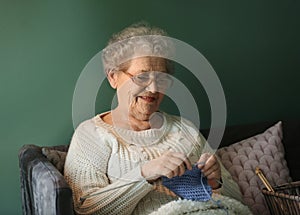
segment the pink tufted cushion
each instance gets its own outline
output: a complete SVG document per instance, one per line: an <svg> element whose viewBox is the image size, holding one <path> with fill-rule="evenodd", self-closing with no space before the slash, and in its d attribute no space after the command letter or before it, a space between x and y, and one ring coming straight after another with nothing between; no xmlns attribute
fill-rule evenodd
<svg viewBox="0 0 300 215"><path fill-rule="evenodd" d="M261 191L264 186L263 184L255 173L255 169L258 165L272 186L279 185L291 181L286 161L284 157L284 148L282 142L282 123L278 121L278 123L266 130L265 132L241 141L224 148L220 148L217 153L225 167L231 174L234 180L239 184L243 197L244 203L249 206L254 214L266 215L270 214Z"/></svg>

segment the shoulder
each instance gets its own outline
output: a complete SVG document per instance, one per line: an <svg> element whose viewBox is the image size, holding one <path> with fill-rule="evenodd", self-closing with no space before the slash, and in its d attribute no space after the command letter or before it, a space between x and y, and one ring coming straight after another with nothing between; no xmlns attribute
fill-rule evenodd
<svg viewBox="0 0 300 215"><path fill-rule="evenodd" d="M73 139L75 137L78 139L85 139L91 141L97 141L101 140L102 143L104 140L108 140L114 137L112 136L111 132L108 129L100 123L98 119L99 115L96 115L90 119L86 120L79 124L75 131L73 135Z"/></svg>
<svg viewBox="0 0 300 215"><path fill-rule="evenodd" d="M96 126L96 125L94 121L94 116L93 118L86 120L79 124L77 128L75 130L74 134L87 134L92 135L90 134L95 134L97 129Z"/></svg>
<svg viewBox="0 0 300 215"><path fill-rule="evenodd" d="M103 125L105 124L100 118L101 113L89 119L84 121L78 125L78 126L75 130L75 132L87 132L93 134L91 133L96 133L100 131L105 133L106 132L108 131L108 128Z"/></svg>
<svg viewBox="0 0 300 215"><path fill-rule="evenodd" d="M181 130L186 130L198 133L199 131L199 129L189 120L181 116L166 114L167 113L163 113L170 127L177 128Z"/></svg>
<svg viewBox="0 0 300 215"><path fill-rule="evenodd" d="M92 118L87 120L86 120L79 124L77 128L76 128L71 140L69 151L73 151L77 154L80 152L85 154L87 158L88 157L94 154L98 154L99 152L104 153L110 152L112 147L116 141L114 137L104 128L98 125L96 120L95 119L96 116Z"/></svg>

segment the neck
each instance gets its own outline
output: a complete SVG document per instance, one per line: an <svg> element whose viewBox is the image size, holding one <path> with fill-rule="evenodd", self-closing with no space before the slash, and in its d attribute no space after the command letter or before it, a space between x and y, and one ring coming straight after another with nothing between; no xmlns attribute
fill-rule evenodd
<svg viewBox="0 0 300 215"><path fill-rule="evenodd" d="M138 131L145 130L153 128L159 128L161 127L163 122L163 118L161 117L159 112L155 112L147 117L146 118L144 114L142 118L140 114L133 113L129 111L125 111L119 107L117 107L117 108L111 111L111 124L112 124L117 127Z"/></svg>

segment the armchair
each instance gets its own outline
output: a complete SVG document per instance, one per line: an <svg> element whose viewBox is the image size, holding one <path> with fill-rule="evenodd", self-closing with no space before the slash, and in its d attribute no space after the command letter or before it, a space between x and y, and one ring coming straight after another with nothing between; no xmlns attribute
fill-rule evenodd
<svg viewBox="0 0 300 215"><path fill-rule="evenodd" d="M24 215L73 215L72 191L64 179L63 175L53 165L42 153L42 147L31 145L25 145L20 149L19 154L20 177L22 201L22 210ZM48 148L66 152L68 149L68 145L50 147Z"/></svg>
<svg viewBox="0 0 300 215"><path fill-rule="evenodd" d="M73 215L74 213L73 207L72 192L65 180L62 173L43 155L42 148L52 149L62 152L67 152L69 146L65 145L49 147L41 147L33 145L24 145L19 152L19 157L20 175L22 199L22 206L23 214L34 215L40 214L51 215ZM285 156L292 179L296 181L300 179L299 161L299 153L300 145L298 144L300 137L300 120L287 121L283 121L283 140L285 152ZM219 149L223 147L236 145L234 143L262 132L274 124L276 122L266 122L247 125L227 126L221 143ZM206 137L208 136L209 130L201 130L201 133ZM263 199L261 191L256 195ZM269 214L269 210L265 210L263 214Z"/></svg>

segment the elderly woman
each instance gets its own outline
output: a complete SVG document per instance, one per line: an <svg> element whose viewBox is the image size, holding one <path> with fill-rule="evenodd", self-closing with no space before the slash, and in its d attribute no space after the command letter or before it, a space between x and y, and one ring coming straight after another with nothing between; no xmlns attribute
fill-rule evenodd
<svg viewBox="0 0 300 215"><path fill-rule="evenodd" d="M143 24L137 24L127 28L113 36L103 54L103 61L108 80L112 88L116 89L118 104L113 110L102 113L80 124L74 133L66 160L64 176L73 190L74 207L77 214L149 214L158 210L164 205L180 198L162 184L162 177L170 178L183 175L187 170L191 170L194 164L201 169L213 191L240 200L241 198L238 186L231 178L229 174L218 161L215 155L203 152L205 141L193 124L187 120L158 111L165 92L172 84L171 74L173 69L171 62L160 54L167 49L168 43L159 37L144 37L148 35L166 36L163 30ZM151 51L143 53L143 50Z"/></svg>

